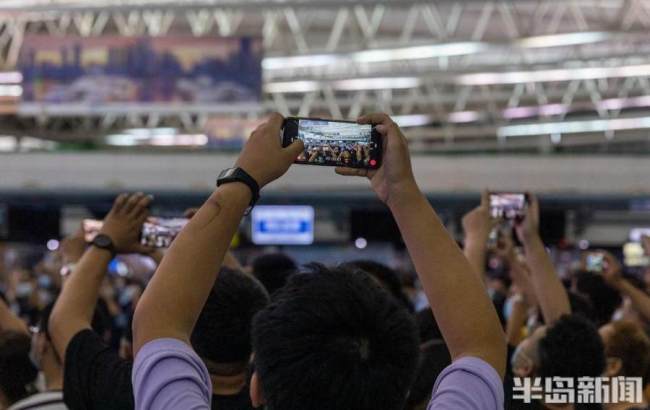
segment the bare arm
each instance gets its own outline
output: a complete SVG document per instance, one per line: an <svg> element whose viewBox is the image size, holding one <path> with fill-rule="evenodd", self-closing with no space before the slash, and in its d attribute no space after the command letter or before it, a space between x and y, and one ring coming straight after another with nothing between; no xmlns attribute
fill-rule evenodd
<svg viewBox="0 0 650 410"><path fill-rule="evenodd" d="M149 341L160 338L176 338L189 344L191 332L216 279L232 238L251 199L250 189L242 183L229 183L216 189L178 236L166 253L156 273L146 289L135 311L133 327L134 339L134 351L136 355L140 348ZM236 163L254 178L261 187L284 174L303 148L302 142L298 141L287 148L282 148L278 137L283 120L282 116L276 114L252 134Z"/></svg>
<svg viewBox="0 0 650 410"><path fill-rule="evenodd" d="M487 192L483 192L480 206L471 211L463 217L462 222L465 235L464 253L477 274L485 281L485 267L487 251L487 243L490 233L496 223L491 217L489 209L489 198Z"/></svg>
<svg viewBox="0 0 650 410"><path fill-rule="evenodd" d="M63 358L71 340L79 331L90 328L100 288L112 256L109 251L90 246L85 252L66 281L53 309L49 324L50 334L58 354ZM106 217L101 233L109 236L118 252L133 250L137 249L138 236L143 222L147 215L147 207L151 201L150 197L139 194L128 196L124 194L117 198L111 211Z"/></svg>
<svg viewBox="0 0 650 410"><path fill-rule="evenodd" d="M650 296L642 290L637 288L629 281L622 277L622 269L620 264L614 256L607 252L603 252L605 260L605 264L603 272L603 277L609 285L616 289L622 294L628 297L632 303L632 305L637 312L648 320L650 320Z"/></svg>
<svg viewBox="0 0 650 410"><path fill-rule="evenodd" d="M530 194L530 203L524 220L517 224L516 229L518 235L524 246L526 259L531 272L530 280L542 312L546 324L552 323L565 314L570 314L571 310L567 292L557 274L550 258L539 235L539 205L537 199Z"/></svg>
<svg viewBox="0 0 650 410"><path fill-rule="evenodd" d="M25 334L29 334L28 328L25 322L24 322L12 312L8 305L3 301L5 300L0 299L0 331L13 331Z"/></svg>
<svg viewBox="0 0 650 410"><path fill-rule="evenodd" d="M377 124L377 130L384 136L384 154L382 167L376 171L372 171L344 168L338 168L336 172L346 175L368 176L375 191L381 200L387 204L396 220L444 338L454 360L467 356L479 357L491 365L503 376L505 368L506 348L505 339L498 317L481 281L457 244L450 236L415 182L411 168L407 141L395 123L386 114L376 114L360 118L359 122Z"/></svg>

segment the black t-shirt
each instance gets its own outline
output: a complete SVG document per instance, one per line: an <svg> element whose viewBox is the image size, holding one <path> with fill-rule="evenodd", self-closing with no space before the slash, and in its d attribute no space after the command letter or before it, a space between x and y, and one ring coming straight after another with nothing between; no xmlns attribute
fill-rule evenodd
<svg viewBox="0 0 650 410"><path fill-rule="evenodd" d="M123 359L102 340L100 336L90 329L85 329L76 334L71 340L66 351L63 389L64 401L70 410L82 409L87 410L110 410L114 409L129 410L134 408L133 390L131 382L132 362ZM248 388L244 388L239 394L227 396L212 395L212 408L214 410L253 410L249 395Z"/></svg>
<svg viewBox="0 0 650 410"><path fill-rule="evenodd" d="M254 410L250 398L249 392L247 388L244 388L239 394L235 395L224 396L220 395L213 395L212 397L211 410Z"/></svg>
<svg viewBox="0 0 650 410"><path fill-rule="evenodd" d="M131 381L132 362L123 359L112 349L93 331L88 328L77 333L71 340L66 350L63 393L65 402L70 410L81 409L85 410L134 409L133 393Z"/></svg>

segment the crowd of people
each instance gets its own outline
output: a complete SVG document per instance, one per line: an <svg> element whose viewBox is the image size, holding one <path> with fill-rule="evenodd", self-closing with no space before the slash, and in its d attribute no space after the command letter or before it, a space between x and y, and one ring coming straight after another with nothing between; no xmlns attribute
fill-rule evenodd
<svg viewBox="0 0 650 410"><path fill-rule="evenodd" d="M360 117L360 123L374 124L384 140L383 166L378 170L337 167L340 175L367 177L373 190L395 218L428 306L422 307L396 270L370 260L299 267L285 254L267 254L244 267L229 250L232 238L256 193L249 184L234 180L221 184L200 208L188 212L189 222L165 252L141 245L139 236L153 198L142 193L118 195L104 222L97 238L89 246L82 231L63 241L58 251L29 271L4 272L0 305L0 409L253 409L283 410L552 409L649 409L650 400L650 268L643 277L629 276L614 255L603 252L603 272L594 273L578 267L565 282L559 277L540 236L538 199L530 193L524 216L512 222L513 235L501 235L493 246L489 238L499 221L492 217L487 193L478 206L463 218L464 240L462 249L450 235L417 185L411 167L407 141L396 124L384 113ZM306 148L299 140L284 149L277 137L284 118L275 114L252 134L235 164L261 187L281 177ZM148 284L132 278L107 277L108 267L116 254L146 254L158 265ZM558 400L558 393L599 381L615 382L638 379L638 392L626 385L600 400ZM488 258L498 258L504 268L497 276L486 268Z"/></svg>
<svg viewBox="0 0 650 410"><path fill-rule="evenodd" d="M368 167L371 156L370 145L356 142L352 143L340 143L336 142L326 143L319 142L313 143L307 142L303 150L298 157L298 162L307 163L312 163L322 165L336 165L352 167Z"/></svg>

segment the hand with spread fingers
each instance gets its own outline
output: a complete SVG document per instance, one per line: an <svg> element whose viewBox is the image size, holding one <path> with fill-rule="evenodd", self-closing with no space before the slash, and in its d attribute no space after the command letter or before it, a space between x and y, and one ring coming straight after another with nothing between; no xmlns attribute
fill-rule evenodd
<svg viewBox="0 0 650 410"><path fill-rule="evenodd" d="M267 122L261 125L253 132L243 148L237 161L236 166L241 168L255 179L259 186L261 188L286 173L290 166L302 152L304 148L304 143L300 140L295 141L289 146L283 149L280 136L282 126L284 121L284 117L278 113L274 113L269 118Z"/></svg>
<svg viewBox="0 0 650 410"><path fill-rule="evenodd" d="M364 176L370 179L372 188L383 202L387 204L393 199L401 197L403 193L419 192L412 170L407 140L397 125L387 114L378 113L359 117L358 124L373 124L382 137L383 145L383 154L382 165L378 170L374 170L340 167L336 168L336 172L341 175Z"/></svg>
<svg viewBox="0 0 650 410"><path fill-rule="evenodd" d="M149 213L149 206L152 200L151 196L140 193L134 194L122 194L117 197L111 210L106 217L100 233L106 235L112 239L115 248L118 253L149 253L152 249L145 247L140 244L140 236L141 228Z"/></svg>

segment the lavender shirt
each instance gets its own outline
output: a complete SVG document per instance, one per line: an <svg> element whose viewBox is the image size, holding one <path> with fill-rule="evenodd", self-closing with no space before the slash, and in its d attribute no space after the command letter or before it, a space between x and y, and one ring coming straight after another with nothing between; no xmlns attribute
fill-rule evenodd
<svg viewBox="0 0 650 410"><path fill-rule="evenodd" d="M176 339L157 339L148 343L141 348L135 359L132 376L136 410L163 410L167 409L200 410L210 410L211 382L207 369L196 353L185 343ZM502 383L500 377L490 365L478 358L468 357L456 361L442 372L435 383L433 395L427 410L502 410L504 405L504 396Z"/></svg>

